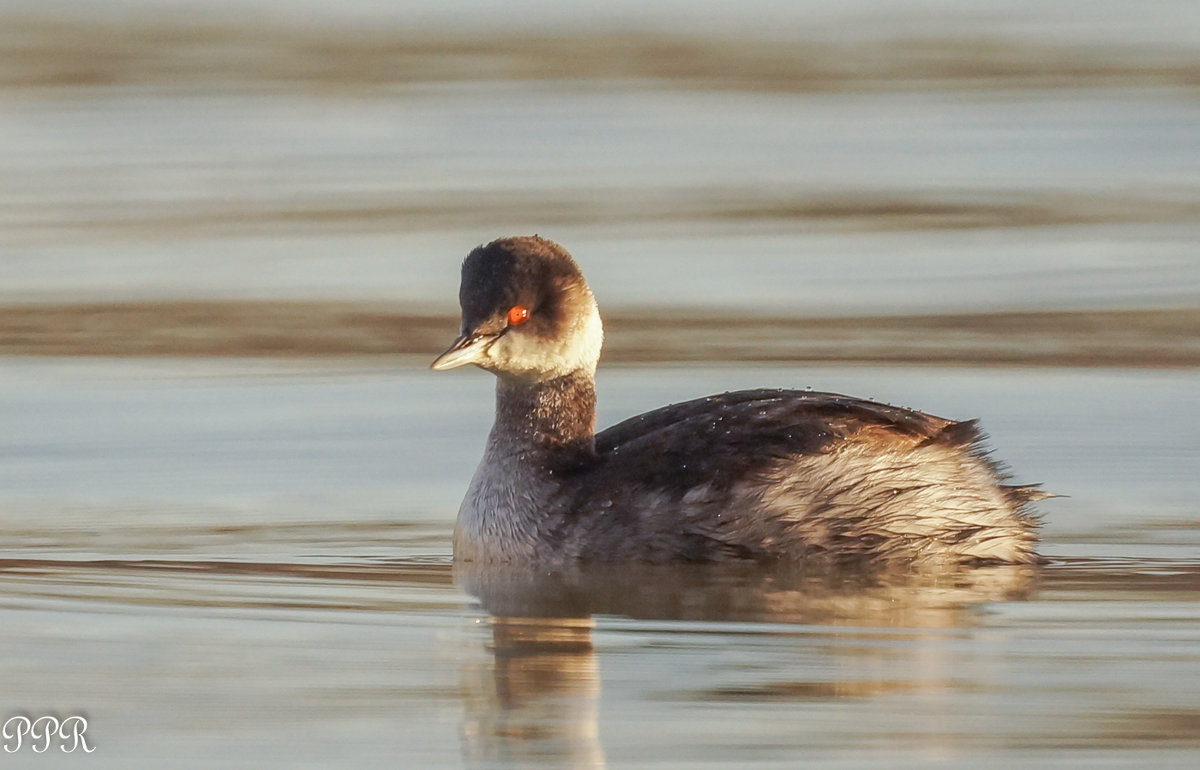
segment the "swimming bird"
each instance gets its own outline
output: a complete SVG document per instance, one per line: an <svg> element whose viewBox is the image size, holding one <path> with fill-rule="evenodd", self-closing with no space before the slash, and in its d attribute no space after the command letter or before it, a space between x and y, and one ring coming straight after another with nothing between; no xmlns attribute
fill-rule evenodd
<svg viewBox="0 0 1200 770"><path fill-rule="evenodd" d="M985 438L975 421L958 422L917 411L838 394L793 390L744 390L668 405L595 433L595 375L604 333L595 299L574 259L559 244L534 236L499 239L472 251L461 265L461 335L431 365L436 371L473 364L497 376L495 420L483 455L459 510L454 536L455 561L554 565L587 562L704 562L732 560L826 560L831 562L900 565L1036 562L1036 518L1027 507L1043 495L1036 487L1012 485L984 447Z"/></svg>

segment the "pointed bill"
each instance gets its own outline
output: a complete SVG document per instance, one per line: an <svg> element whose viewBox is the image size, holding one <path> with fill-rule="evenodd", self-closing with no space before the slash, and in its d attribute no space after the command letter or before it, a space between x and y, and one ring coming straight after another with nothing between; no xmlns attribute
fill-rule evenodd
<svg viewBox="0 0 1200 770"><path fill-rule="evenodd" d="M497 335L487 334L466 334L461 336L445 351L431 363L431 369L440 371L478 362L486 352L491 343L496 340Z"/></svg>

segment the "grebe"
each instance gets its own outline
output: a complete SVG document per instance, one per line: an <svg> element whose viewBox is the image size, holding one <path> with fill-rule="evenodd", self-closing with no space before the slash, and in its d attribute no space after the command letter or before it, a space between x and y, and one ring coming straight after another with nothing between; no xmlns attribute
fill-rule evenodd
<svg viewBox="0 0 1200 770"><path fill-rule="evenodd" d="M497 375L496 417L483 456L459 511L454 537L456 561L545 563L642 561L646 562L805 559L894 564L1035 563L1036 519L1027 509L1030 501L1046 496L1033 487L1011 485L983 447L984 437L974 421L957 422L916 411L836 394L788 390L750 390L726 393L667 406L626 420L596 435L594 378L604 335L595 299L575 261L560 245L536 236L500 239L472 251L461 266L461 336L431 364L435 371L473 364Z"/></svg>

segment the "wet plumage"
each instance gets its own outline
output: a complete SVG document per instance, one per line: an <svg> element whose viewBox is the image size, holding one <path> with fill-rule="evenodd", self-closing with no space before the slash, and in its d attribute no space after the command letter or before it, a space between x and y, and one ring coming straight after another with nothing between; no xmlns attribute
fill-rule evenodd
<svg viewBox="0 0 1200 770"><path fill-rule="evenodd" d="M814 559L892 563L1035 562L1035 519L1025 509L1037 490L1010 485L983 448L984 437L973 422L956 422L919 412L835 394L782 390L737 391L672 405L634 417L595 435L594 373L603 336L595 301L573 259L557 244L536 237L503 239L475 250L463 264L461 337L433 365L438 369L473 363L497 374L497 414L485 453L461 507L455 534L455 559L502 562L645 561L712 561L732 559Z"/></svg>

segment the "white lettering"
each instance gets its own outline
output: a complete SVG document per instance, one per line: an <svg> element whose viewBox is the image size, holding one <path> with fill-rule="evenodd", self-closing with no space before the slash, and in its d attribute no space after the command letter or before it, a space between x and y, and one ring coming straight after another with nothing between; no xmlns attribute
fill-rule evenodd
<svg viewBox="0 0 1200 770"><path fill-rule="evenodd" d="M74 715L63 720L59 730L59 737L65 742L59 747L63 752L70 753L81 746L85 753L92 753L96 747L89 747L84 735L88 726L87 720L83 717ZM72 742L69 749L65 744L69 738ZM68 724L72 731L68 734Z"/></svg>
<svg viewBox="0 0 1200 770"><path fill-rule="evenodd" d="M59 729L60 722L55 716L46 715L34 720L29 734L32 741L43 740L41 749L36 745L32 745L34 753L42 753L48 750L52 739Z"/></svg>
<svg viewBox="0 0 1200 770"><path fill-rule="evenodd" d="M31 721L25 716L18 715L12 717L5 722L3 727L2 736L4 739L4 751L8 753L14 753L21 748L23 736L28 735L31 727ZM15 741L15 744L10 746L10 741Z"/></svg>
<svg viewBox="0 0 1200 770"><path fill-rule="evenodd" d="M85 717L77 715L68 716L61 721L53 715L45 715L32 719L24 715L14 715L4 722L0 735L3 739L3 748L6 753L16 753L27 743L35 753L47 752L54 741L58 739L60 749L65 753L70 753L81 747L85 753L92 753L96 748L90 745L85 735L88 728L88 723Z"/></svg>

